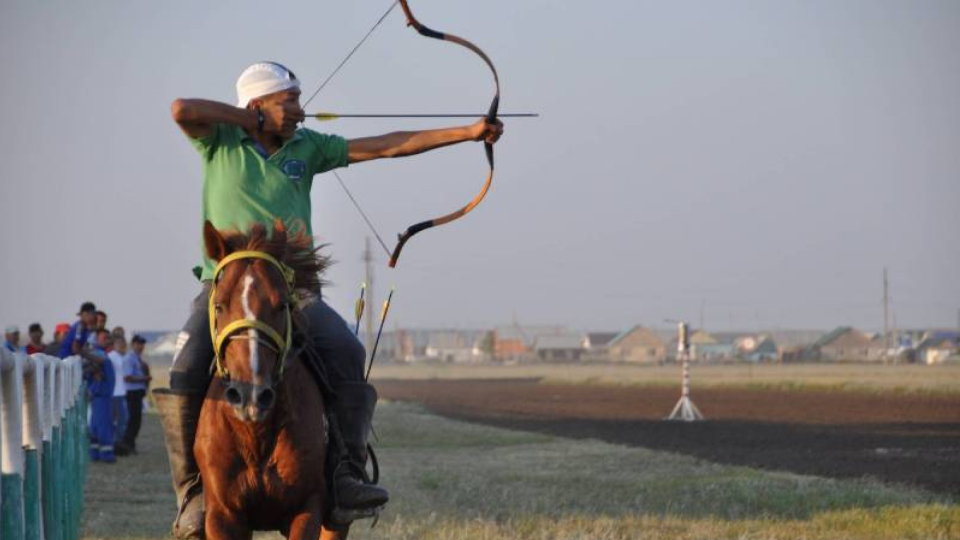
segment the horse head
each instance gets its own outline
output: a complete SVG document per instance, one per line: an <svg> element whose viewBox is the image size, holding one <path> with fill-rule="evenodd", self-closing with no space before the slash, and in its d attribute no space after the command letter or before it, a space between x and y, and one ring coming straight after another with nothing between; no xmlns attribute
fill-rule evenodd
<svg viewBox="0 0 960 540"><path fill-rule="evenodd" d="M204 224L204 248L209 258L217 262L209 299L211 335L214 344L217 374L225 385L224 397L231 407L236 417L245 422L262 422L277 402L277 391L291 347L295 321L297 317L296 300L302 292L319 293L320 281L319 274L327 264L326 258L319 256L304 233L290 237L282 223L277 220L270 235L263 225L255 224L247 234L218 231L209 221Z"/></svg>

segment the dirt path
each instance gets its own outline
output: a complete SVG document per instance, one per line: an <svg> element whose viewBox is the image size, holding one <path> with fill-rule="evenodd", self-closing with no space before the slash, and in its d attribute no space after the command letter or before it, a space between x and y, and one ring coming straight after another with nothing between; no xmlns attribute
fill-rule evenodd
<svg viewBox="0 0 960 540"><path fill-rule="evenodd" d="M960 495L960 395L899 395L813 391L781 391L723 388L696 389L692 399L710 421L690 424L662 421L679 398L678 389L659 387L541 384L535 380L471 380L407 381L387 380L376 383L383 398L420 402L440 414L499 426L579 438L590 438L693 455L710 461L838 478L875 477L885 481L923 487L937 492Z"/></svg>

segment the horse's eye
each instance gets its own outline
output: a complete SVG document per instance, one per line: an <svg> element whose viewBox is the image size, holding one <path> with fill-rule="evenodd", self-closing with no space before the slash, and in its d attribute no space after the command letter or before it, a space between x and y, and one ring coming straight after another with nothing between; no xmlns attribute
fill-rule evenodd
<svg viewBox="0 0 960 540"><path fill-rule="evenodd" d="M215 303L214 306L215 312L218 314L222 313L223 309L223 307L221 303Z"/></svg>

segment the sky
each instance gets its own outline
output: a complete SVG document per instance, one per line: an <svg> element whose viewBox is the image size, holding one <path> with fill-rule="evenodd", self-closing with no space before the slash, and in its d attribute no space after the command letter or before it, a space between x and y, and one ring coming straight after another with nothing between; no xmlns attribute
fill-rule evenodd
<svg viewBox="0 0 960 540"><path fill-rule="evenodd" d="M637 324L665 327L664 319L685 319L713 330L854 327L882 329L882 268L888 268L892 311L899 328L960 325L960 2L927 0L603 2L410 0L423 23L471 39L490 55L501 76L503 112L539 112L541 118L511 120L496 150L496 172L488 198L466 218L417 236L407 244L397 269L388 269L383 251L376 250L375 303L396 286L390 326L475 328L505 323L558 324L585 330L618 330ZM0 154L5 164L0 175L0 325L71 320L82 300L94 300L117 323L133 329L176 329L200 288L190 273L200 254L202 171L198 156L170 118L169 104L180 96L235 102L234 81L246 65L269 58L291 67L310 95L390 4L389 0L342 2L90 2L1 0L0 5ZM476 56L462 48L417 36L396 9L307 109L339 112L483 112L493 94L492 76ZM467 143L414 157L360 164L342 170L342 177L387 242L413 222L453 211L478 193L487 172L481 144ZM364 275L362 252L369 230L331 174L316 177L312 194L314 231L337 262L328 273L327 302L348 318ZM436 121L343 120L306 126L348 138L447 125Z"/></svg>

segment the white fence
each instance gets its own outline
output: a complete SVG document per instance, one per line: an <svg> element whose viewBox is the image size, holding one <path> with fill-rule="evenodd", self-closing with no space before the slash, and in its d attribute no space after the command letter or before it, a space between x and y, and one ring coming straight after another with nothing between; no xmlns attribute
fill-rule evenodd
<svg viewBox="0 0 960 540"><path fill-rule="evenodd" d="M76 540L79 536L80 515L82 508L83 487L88 457L85 396L80 357L72 357L64 360L44 354L25 355L0 348L0 443L3 449L0 465L0 536L5 540Z"/></svg>

